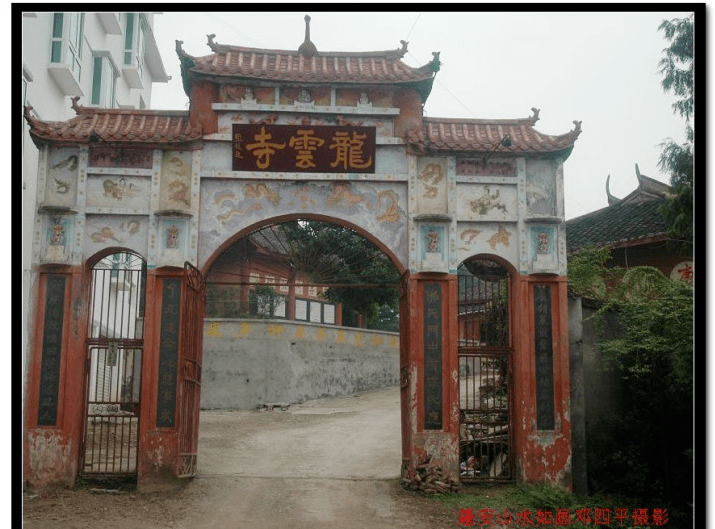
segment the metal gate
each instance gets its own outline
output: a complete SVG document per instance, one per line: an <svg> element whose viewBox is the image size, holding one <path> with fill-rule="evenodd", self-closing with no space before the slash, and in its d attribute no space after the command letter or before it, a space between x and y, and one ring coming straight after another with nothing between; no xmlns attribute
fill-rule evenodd
<svg viewBox="0 0 715 529"><path fill-rule="evenodd" d="M196 474L198 442L198 432L200 409L201 369L203 335L202 331L205 306L205 283L200 271L187 262L185 266L185 283L182 307L182 360L179 427L179 459L177 473L178 477L192 477Z"/></svg>
<svg viewBox="0 0 715 529"><path fill-rule="evenodd" d="M512 405L512 353L509 323L509 273L495 261L477 259L464 262L458 269L459 288L458 305L459 341L458 352L459 362L460 442L460 480L465 481L511 481L515 479L510 412Z"/></svg>
<svg viewBox="0 0 715 529"><path fill-rule="evenodd" d="M84 434L79 473L84 477L121 477L136 476L140 409L141 370L142 362L146 272L146 264L140 257L131 253L114 253L98 262L92 270L85 386L86 401Z"/></svg>

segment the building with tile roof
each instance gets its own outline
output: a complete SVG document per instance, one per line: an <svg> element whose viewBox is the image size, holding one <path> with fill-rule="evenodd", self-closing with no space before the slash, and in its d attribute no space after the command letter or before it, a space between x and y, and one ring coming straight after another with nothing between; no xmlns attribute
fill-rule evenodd
<svg viewBox="0 0 715 529"><path fill-rule="evenodd" d="M636 163L635 169L638 180L638 187L622 199L615 198L609 191L610 174L607 180L606 189L609 206L566 221L567 250L570 255L586 247L606 247L611 249L611 259L607 265L627 268L637 266L655 266L666 276L678 277L683 269L692 271L692 255L683 255L669 245L668 224L661 210L672 195L672 188L668 185L641 174Z"/></svg>

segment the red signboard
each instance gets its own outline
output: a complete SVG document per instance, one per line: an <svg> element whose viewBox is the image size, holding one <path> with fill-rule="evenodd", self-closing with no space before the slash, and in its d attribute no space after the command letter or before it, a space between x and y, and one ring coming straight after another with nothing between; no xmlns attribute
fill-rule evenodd
<svg viewBox="0 0 715 529"><path fill-rule="evenodd" d="M324 173L375 173L375 128L359 126L333 126L246 124L233 124L233 171L319 172Z"/></svg>

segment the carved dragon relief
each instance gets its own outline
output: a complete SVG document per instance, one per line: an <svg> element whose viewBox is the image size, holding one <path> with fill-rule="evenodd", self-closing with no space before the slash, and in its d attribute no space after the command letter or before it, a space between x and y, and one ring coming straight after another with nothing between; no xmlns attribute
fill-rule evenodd
<svg viewBox="0 0 715 529"><path fill-rule="evenodd" d="M423 197L431 199L437 197L439 190L438 183L444 179L444 172L442 166L437 163L429 163L417 177L420 181L425 190Z"/></svg>

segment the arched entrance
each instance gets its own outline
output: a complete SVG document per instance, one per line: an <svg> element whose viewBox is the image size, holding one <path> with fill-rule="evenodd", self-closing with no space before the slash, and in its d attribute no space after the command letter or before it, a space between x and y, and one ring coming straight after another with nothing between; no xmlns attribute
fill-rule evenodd
<svg viewBox="0 0 715 529"><path fill-rule="evenodd" d="M137 469L141 394L142 355L144 347L144 322L146 302L146 260L131 252L121 251L106 256L98 260L91 269L85 380L85 415L80 465L80 477L135 477Z"/></svg>
<svg viewBox="0 0 715 529"><path fill-rule="evenodd" d="M515 479L512 435L513 381L513 357L512 326L510 322L512 289L510 272L493 259L476 257L462 262L458 269L458 280L459 374L460 436L460 479L464 481L511 481Z"/></svg>
<svg viewBox="0 0 715 529"><path fill-rule="evenodd" d="M208 409L252 409L263 406L283 406L311 399L342 395L399 384L399 336L398 303L400 272L378 244L338 219L304 217L274 220L250 228L224 248L206 269L207 302L204 349L204 381L202 407Z"/></svg>

